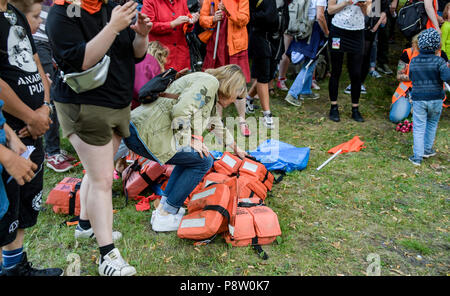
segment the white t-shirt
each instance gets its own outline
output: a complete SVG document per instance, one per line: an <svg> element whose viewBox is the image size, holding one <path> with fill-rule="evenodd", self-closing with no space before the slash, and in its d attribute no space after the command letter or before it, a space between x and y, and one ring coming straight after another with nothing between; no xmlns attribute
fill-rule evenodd
<svg viewBox="0 0 450 296"><path fill-rule="evenodd" d="M316 17L316 7L319 6L327 7L327 0L311 0L310 3L310 5L308 9L308 19L310 20L314 20Z"/></svg>
<svg viewBox="0 0 450 296"><path fill-rule="evenodd" d="M342 9L342 10L335 14L332 20L332 24L337 27L342 29L351 30L363 30L365 27L365 19L360 7L356 5L349 5ZM338 4L346 0L337 0L337 4Z"/></svg>

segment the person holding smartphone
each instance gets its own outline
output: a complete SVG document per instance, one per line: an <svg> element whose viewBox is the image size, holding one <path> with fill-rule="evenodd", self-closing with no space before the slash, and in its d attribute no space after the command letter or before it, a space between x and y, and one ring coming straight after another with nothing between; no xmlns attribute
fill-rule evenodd
<svg viewBox="0 0 450 296"><path fill-rule="evenodd" d="M329 39L330 41L331 73L331 77L329 81L329 95L331 103L331 107L329 117L332 121L339 122L340 118L337 101L339 88L339 82L343 67L344 55L347 54L347 66L351 82L352 119L358 122L363 122L364 120L359 111L359 102L361 91L361 66L363 59L364 41L365 15L367 15L367 7L371 4L371 0L354 2L351 0L328 0L328 13L334 15L331 22Z"/></svg>
<svg viewBox="0 0 450 296"><path fill-rule="evenodd" d="M136 269L125 261L113 242L121 237L120 232L113 232L112 184L114 167L113 158L117 151L122 137L129 136L130 104L132 99L135 73L135 64L143 60L148 49L148 37L152 24L147 16L136 11L137 3L133 1L118 5L110 1L99 0L81 1L81 18L67 16L67 12L73 1L56 0L48 16L46 28L53 51L55 60L64 73L82 72L91 68L104 58L106 54L110 56L110 62L107 79L103 85L83 93L76 93L65 83L59 74L54 81L55 103L64 137L67 137L76 151L86 171L80 189L80 200L81 206L80 219L75 232L76 239L87 239L96 238L100 251L99 274L105 276L128 276L136 274ZM106 9L107 24L103 25L103 13ZM136 24L132 24L133 19L137 16Z"/></svg>

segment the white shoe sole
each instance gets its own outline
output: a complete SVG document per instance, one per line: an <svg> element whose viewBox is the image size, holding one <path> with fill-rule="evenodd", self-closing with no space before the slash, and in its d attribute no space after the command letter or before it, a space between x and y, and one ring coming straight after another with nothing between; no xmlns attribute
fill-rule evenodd
<svg viewBox="0 0 450 296"><path fill-rule="evenodd" d="M71 166L65 169L56 169L56 168L52 166L51 166L47 161L46 166L49 168L58 173L61 173L66 172L71 169L74 167L72 166Z"/></svg>

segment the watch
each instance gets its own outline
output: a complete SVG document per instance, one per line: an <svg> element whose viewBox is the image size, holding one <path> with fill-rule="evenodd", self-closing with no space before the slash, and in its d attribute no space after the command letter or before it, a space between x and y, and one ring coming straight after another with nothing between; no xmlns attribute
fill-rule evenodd
<svg viewBox="0 0 450 296"><path fill-rule="evenodd" d="M45 101L44 101L43 105L47 106L48 107L50 111L50 115L52 115L54 111L54 108L52 104Z"/></svg>

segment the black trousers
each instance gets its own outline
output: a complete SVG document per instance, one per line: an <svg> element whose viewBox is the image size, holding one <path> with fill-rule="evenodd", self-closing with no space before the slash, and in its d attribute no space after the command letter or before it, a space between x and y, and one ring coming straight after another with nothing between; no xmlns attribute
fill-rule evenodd
<svg viewBox="0 0 450 296"><path fill-rule="evenodd" d="M347 67L349 74L351 82L351 99L353 104L358 104L360 96L361 90L362 76L361 78L362 66L363 54L351 53L347 53ZM342 71L344 59L344 52L334 51L336 50L330 50L331 66L331 76L329 82L329 97L332 102L336 102L338 98L339 86L339 82Z"/></svg>

